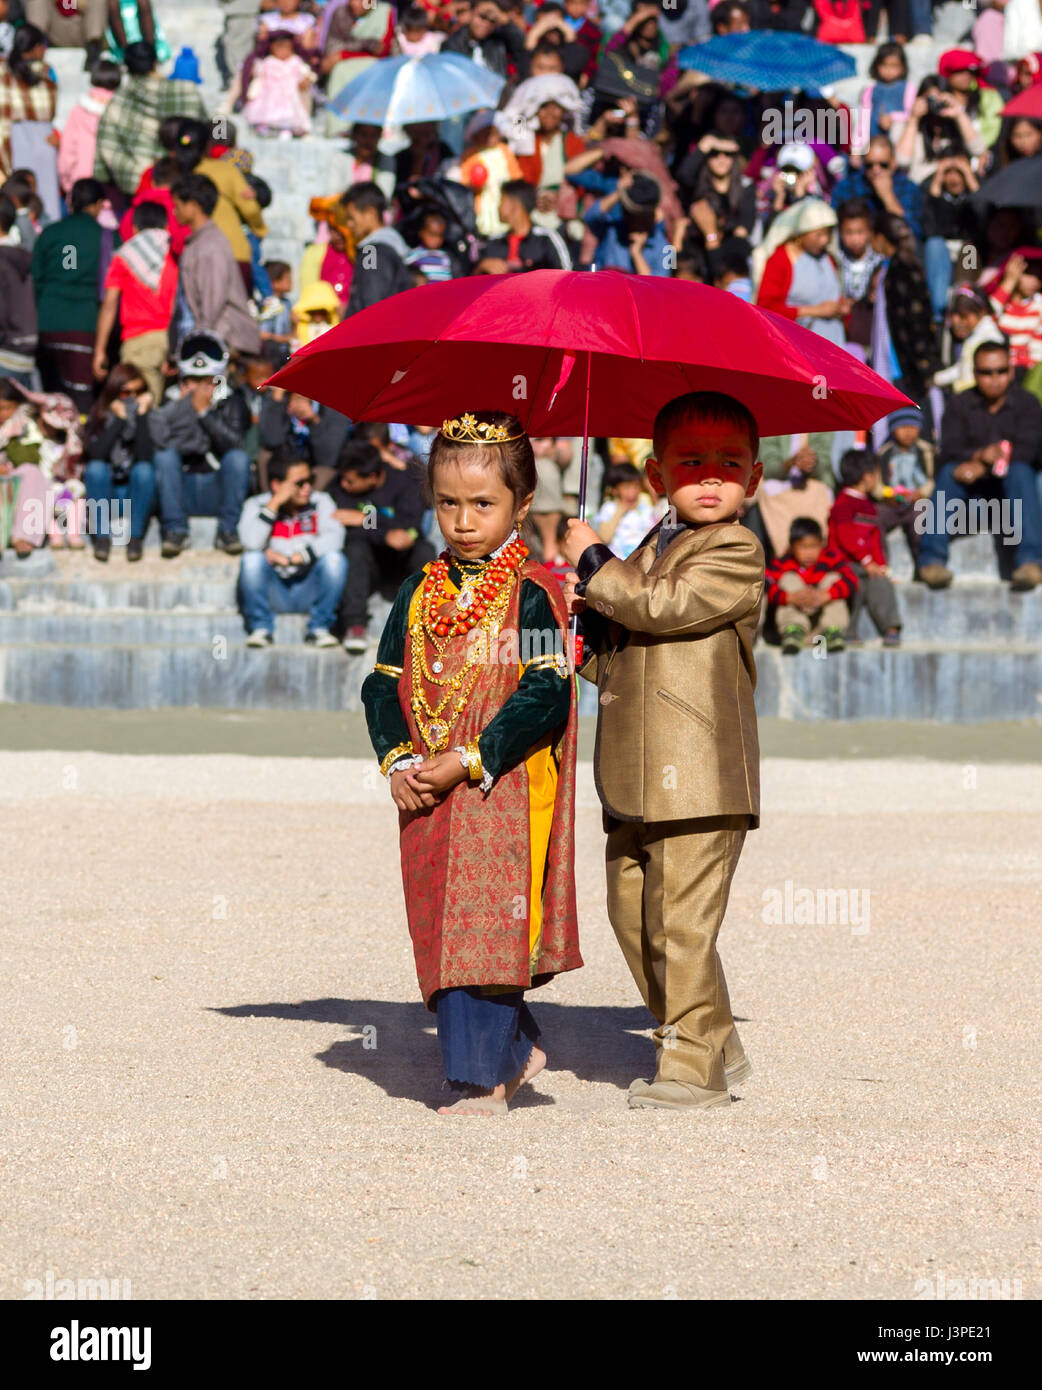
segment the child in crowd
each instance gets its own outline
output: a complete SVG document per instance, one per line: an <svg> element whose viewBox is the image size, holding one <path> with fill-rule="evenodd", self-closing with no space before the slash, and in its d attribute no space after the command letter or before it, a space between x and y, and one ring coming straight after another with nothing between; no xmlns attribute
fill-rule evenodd
<svg viewBox="0 0 1042 1390"><path fill-rule="evenodd" d="M850 449L841 456L838 472L844 488L836 497L829 519L829 548L838 552L849 562L858 581L856 598L848 634L848 640L856 641L860 610L865 605L878 631L883 635L883 645L889 647L900 646L901 625L895 589L890 577L879 511L872 495L882 487L880 464L869 450Z"/></svg>
<svg viewBox="0 0 1042 1390"><path fill-rule="evenodd" d="M568 508L563 493L563 472L571 457L570 447L563 441L559 444L554 437L533 437L531 441L535 460L537 483L531 507L531 518L539 534L540 554L544 560L555 552L557 525Z"/></svg>
<svg viewBox="0 0 1042 1390"><path fill-rule="evenodd" d="M1042 362L1042 254L1042 248L1026 248L1010 255L990 296L999 330L1009 341L1012 363L1018 382L1031 367Z"/></svg>
<svg viewBox="0 0 1042 1390"><path fill-rule="evenodd" d="M0 541L9 540L19 559L25 559L49 537L52 546L59 547L67 541L71 549L83 549L81 520L77 500L84 495L77 468L82 454L78 413L71 399L63 394L34 392L9 379L0 379L0 534Z"/></svg>
<svg viewBox="0 0 1042 1390"><path fill-rule="evenodd" d="M523 992L581 964L576 923L573 832L577 719L574 686L563 650L569 621L558 584L532 559L519 535L536 487L535 455L521 423L511 415L481 411L444 422L430 453L427 482L448 551L404 583L387 621L374 669L361 688L371 738L399 814L403 887L420 988L427 1008L435 1014L450 1102L438 1108L442 1115L503 1114L516 1091L547 1064ZM532 633L540 636L538 656L528 655ZM487 659L490 651L510 652L509 658Z"/></svg>
<svg viewBox="0 0 1042 1390"><path fill-rule="evenodd" d="M842 296L852 301L852 308L845 322L847 348L856 347L855 355L863 361L871 342L873 312L871 298L874 277L884 258L872 245L872 209L863 199L850 199L841 204L837 211L837 261Z"/></svg>
<svg viewBox="0 0 1042 1390"><path fill-rule="evenodd" d="M411 269L419 271L427 282L443 282L453 278L453 269L451 259L444 247L447 224L445 214L433 209L425 214L418 230L419 245L406 256L405 263Z"/></svg>
<svg viewBox="0 0 1042 1390"><path fill-rule="evenodd" d="M108 58L100 58L91 69L91 85L87 95L83 96L69 114L61 134L57 166L59 183L63 194L67 197L74 183L81 178L93 177L95 150L98 126L102 114L121 82L121 69L119 64Z"/></svg>
<svg viewBox="0 0 1042 1390"><path fill-rule="evenodd" d="M135 233L133 218L135 208L144 200L160 203L166 211L171 254L178 260L191 233L191 228L178 220L174 211L172 191L173 186L182 176L181 166L175 157L169 155L163 157L145 173L130 205L120 221L119 231L122 241L129 241Z"/></svg>
<svg viewBox="0 0 1042 1390"><path fill-rule="evenodd" d="M956 289L949 315L952 353L955 357L951 364L934 373L932 385L939 387L950 387L956 394L974 387L973 358L977 347L986 342L1003 342L1003 336L992 314L990 301L983 291L969 284L962 284Z"/></svg>
<svg viewBox="0 0 1042 1390"><path fill-rule="evenodd" d="M295 349L297 342L294 330L293 309L290 297L292 292L292 271L287 263L280 261L267 261L264 266L271 288L271 293L262 303L259 313L259 324L263 356L276 367L283 366Z"/></svg>
<svg viewBox="0 0 1042 1390"><path fill-rule="evenodd" d="M318 47L319 28L314 14L309 12L298 0L275 0L274 5L258 14L256 27L258 40L270 40L280 33L287 33L297 40L308 52Z"/></svg>
<svg viewBox="0 0 1042 1390"><path fill-rule="evenodd" d="M754 534L739 522L739 509L760 483L758 422L741 402L717 392L698 392L677 398L661 408L654 423L654 455L645 466L652 489L669 500L669 519L625 561L617 559L588 524L572 519L563 549L580 580L565 591L573 611L581 611L589 658L581 673L599 686L595 781L605 814L609 917L640 993L655 1019L656 1077L632 1082L627 1101L632 1108L697 1109L730 1105L728 1087L751 1073L734 1021L716 942L746 833L759 824L759 770L753 649L764 585L764 553Z"/></svg>
<svg viewBox="0 0 1042 1390"><path fill-rule="evenodd" d="M828 652L842 651L845 645L844 636L850 621L849 603L858 588L858 581L846 559L836 551L825 547L822 527L813 517L797 517L790 528L788 551L768 564L765 571L768 604L772 611L783 655L799 654L808 635L821 632Z"/></svg>
<svg viewBox="0 0 1042 1390"><path fill-rule="evenodd" d="M503 186L522 177L521 167L507 140L494 123L494 113L486 110L474 114L465 128L463 154L460 165L459 181L474 191L476 226L479 237L485 240L505 235L509 229L500 215L500 202Z"/></svg>
<svg viewBox="0 0 1042 1390"><path fill-rule="evenodd" d="M395 35L395 51L410 58L419 58L439 51L446 35L431 28L429 18L425 9L418 5L410 5L401 13L399 26Z"/></svg>
<svg viewBox="0 0 1042 1390"><path fill-rule="evenodd" d="M592 524L602 541L621 559L626 559L641 542L662 514L662 507L657 507L644 487L643 476L632 463L611 464L605 479L606 500L592 519Z"/></svg>
<svg viewBox="0 0 1042 1390"><path fill-rule="evenodd" d="M293 308L293 317L297 327L297 340L302 347L313 341L341 321L343 314L343 306L333 286L323 280L318 280L305 287Z"/></svg>
<svg viewBox="0 0 1042 1390"><path fill-rule="evenodd" d="M894 412L889 421L889 438L878 453L881 484L874 494L883 537L899 526L902 530L917 568L921 535L916 526L917 513L915 502L933 495L935 453L934 446L920 438L920 413L911 407Z"/></svg>
<svg viewBox="0 0 1042 1390"><path fill-rule="evenodd" d="M262 135L277 133L284 139L309 134L311 129L310 90L316 79L310 65L296 53L292 34L277 31L270 40L268 55L254 64L244 112L248 122Z"/></svg>

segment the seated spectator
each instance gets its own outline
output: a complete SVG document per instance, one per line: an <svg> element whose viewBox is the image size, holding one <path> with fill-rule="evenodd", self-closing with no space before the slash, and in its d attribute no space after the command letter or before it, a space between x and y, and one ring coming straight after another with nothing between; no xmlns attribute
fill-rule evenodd
<svg viewBox="0 0 1042 1390"><path fill-rule="evenodd" d="M632 463L614 463L608 469L605 478L605 500L590 522L603 542L621 559L626 559L641 542L660 518L663 510L646 488L643 476Z"/></svg>
<svg viewBox="0 0 1042 1390"><path fill-rule="evenodd" d="M166 155L145 171L138 189L119 223L119 235L126 242L134 235L133 216L134 208L142 201L158 202L166 212L171 253L178 262L191 231L188 226L178 221L174 208L172 190L182 175L182 169L176 158L171 155Z"/></svg>
<svg viewBox="0 0 1042 1390"><path fill-rule="evenodd" d="M672 251L661 209L661 186L651 175L624 170L619 177L615 191L591 205L584 217L585 224L597 239L595 263L597 269L614 268L642 275L669 276L672 268Z"/></svg>
<svg viewBox="0 0 1042 1390"><path fill-rule="evenodd" d="M166 211L159 202L144 201L135 205L132 222L134 235L114 254L104 281L104 297L98 317L93 359L93 372L99 382L106 377L108 342L118 317L121 336L120 361L133 363L144 379L153 402L161 403L166 383L162 369L169 352L169 331L178 284L177 266L171 254Z"/></svg>
<svg viewBox="0 0 1042 1390"><path fill-rule="evenodd" d="M318 280L306 287L294 305L292 311L297 330L297 342L302 348L339 323L343 316L343 307L333 287L324 281Z"/></svg>
<svg viewBox="0 0 1042 1390"><path fill-rule="evenodd" d="M453 266L451 257L444 247L447 227L447 217L433 208L423 214L417 233L420 245L409 251L404 262L411 270L419 271L426 282L442 282L453 278Z"/></svg>
<svg viewBox="0 0 1042 1390"><path fill-rule="evenodd" d="M562 475L571 458L571 448L566 445L559 446L554 437L533 437L531 441L535 458L537 483L529 514L540 536L540 553L545 556L553 553L558 522L566 510L562 484Z"/></svg>
<svg viewBox="0 0 1042 1390"><path fill-rule="evenodd" d="M827 251L831 230L836 224L836 213L821 200L807 199L776 217L762 246L757 249L757 258L762 264L762 276L757 293L756 305L775 312L812 330L839 346L845 346L844 320L853 304L842 296L837 268Z"/></svg>
<svg viewBox="0 0 1042 1390"><path fill-rule="evenodd" d="M94 177L114 186L128 199L135 194L146 170L165 154L159 138L162 121L171 117L190 117L205 122L208 116L197 86L193 82L162 79L156 72L156 51L150 43L129 43L125 56L128 79L114 95L99 120L95 153Z"/></svg>
<svg viewBox="0 0 1042 1390"><path fill-rule="evenodd" d="M175 215L191 230L179 264L178 321L178 338L192 332L209 332L223 339L233 350L248 355L258 355L261 345L260 332L251 313L242 274L227 238L212 219L218 200L218 189L206 175L191 173L182 177L173 188Z"/></svg>
<svg viewBox="0 0 1042 1390"><path fill-rule="evenodd" d="M565 165L585 152L585 142L571 127L582 111L582 97L576 85L564 75L548 75L531 79L520 86L497 120L499 128L507 132L523 178L537 189L537 197L533 220L537 225L559 231L563 224L576 218L578 210L576 191L565 179Z"/></svg>
<svg viewBox="0 0 1042 1390"><path fill-rule="evenodd" d="M935 451L932 445L920 438L921 424L919 411L905 407L891 415L888 421L889 437L877 455L880 471L881 485L874 495L884 538L898 526L902 529L917 571L921 536L917 523L919 512L915 505L917 501L930 498L934 490Z"/></svg>
<svg viewBox="0 0 1042 1390"><path fill-rule="evenodd" d="M979 187L977 178L965 156L950 156L939 160L926 192L923 211L924 261L934 318L938 323L943 319L953 276L953 266L962 264L966 246L972 248L975 254L981 237L980 218L972 196Z"/></svg>
<svg viewBox="0 0 1042 1390"><path fill-rule="evenodd" d="M319 26L313 13L308 12L300 0L275 0L274 10L262 11L257 18L257 34L260 39L270 39L278 33L288 33L298 40L307 49L317 49L319 41Z"/></svg>
<svg viewBox="0 0 1042 1390"><path fill-rule="evenodd" d="M869 205L863 199L851 199L837 207L837 267L839 272L841 297L852 305L844 324L847 350L864 362L871 343L874 278L884 258L872 245L872 228L873 216Z"/></svg>
<svg viewBox="0 0 1042 1390"><path fill-rule="evenodd" d="M136 365L125 362L112 368L89 415L84 433L87 463L83 473L94 556L103 563L109 559L111 544L110 520L114 512L129 506L130 537L127 546L127 561L134 562L142 559L144 538L155 500L155 448L151 426L155 399Z"/></svg>
<svg viewBox="0 0 1042 1390"><path fill-rule="evenodd" d="M417 58L438 52L444 42L446 35L431 28L429 16L421 5L410 5L399 11L399 24L394 36L393 51L404 56Z"/></svg>
<svg viewBox="0 0 1042 1390"><path fill-rule="evenodd" d="M355 264L345 316L350 316L409 287L408 273L405 264L408 248L399 231L384 224L388 200L375 182L351 185L342 196L343 216L355 243Z"/></svg>
<svg viewBox="0 0 1042 1390"><path fill-rule="evenodd" d="M309 134L311 130L311 91L315 78L312 68L296 53L292 34L275 31L269 41L267 55L255 62L247 91L244 113L251 126L262 136L274 134L287 138Z"/></svg>
<svg viewBox="0 0 1042 1390"><path fill-rule="evenodd" d="M1042 362L1042 248L1029 247L1011 255L990 288L990 299L999 330L1009 342L1015 379L1019 384L1028 370Z"/></svg>
<svg viewBox="0 0 1042 1390"><path fill-rule="evenodd" d="M965 511L969 499L1007 501L1019 529L1003 537L1006 545L1015 545L1010 588L1027 592L1042 582L1042 516L1037 485L1037 471L1042 463L1042 406L1033 395L1013 383L1009 347L997 340L978 344L973 354L974 387L954 396L945 410L937 461L936 491L925 513L919 560L919 578L932 589L948 589L954 576L947 567L949 510L953 501Z"/></svg>
<svg viewBox="0 0 1042 1390"><path fill-rule="evenodd" d="M1016 118L1004 123L1004 130L997 147L997 167L1001 169L1020 159L1031 158L1042 152L1042 120L1029 118Z"/></svg>
<svg viewBox="0 0 1042 1390"><path fill-rule="evenodd" d="M986 149L994 144L1000 133L1001 115L1004 99L994 87L980 82L979 78L986 65L979 55L968 49L949 49L940 55L937 66L938 74L946 83L951 100L968 121L973 132L975 143L979 142Z"/></svg>
<svg viewBox="0 0 1042 1390"><path fill-rule="evenodd" d="M591 17L591 0L568 0L563 4L545 0L525 36L525 48L529 56L526 76L538 75L545 70L539 61L548 53L556 54L559 62L551 71L559 71L585 87L596 71L598 55L603 41L602 31Z"/></svg>
<svg viewBox="0 0 1042 1390"><path fill-rule="evenodd" d="M750 273L750 259L748 246L744 239L736 238L716 249L709 259L709 274L714 287L727 291L747 303L752 303L753 295Z"/></svg>
<svg viewBox="0 0 1042 1390"><path fill-rule="evenodd" d="M832 464L835 435L828 430L809 433L766 437L762 440L759 457L763 465L762 479L752 505L746 508L743 521L758 536L768 558L781 555L787 546L790 525L798 517L812 517L826 528L835 490L835 475Z"/></svg>
<svg viewBox="0 0 1042 1390"><path fill-rule="evenodd" d="M70 215L43 229L33 248L32 271L38 312L40 365L45 389L59 391L71 397L82 414L89 410L94 399L93 355L99 308L99 288L104 282L113 245L113 233L99 225L98 219L104 205L104 187L94 178L78 180L69 194Z"/></svg>
<svg viewBox="0 0 1042 1390"><path fill-rule="evenodd" d="M29 24L35 26L44 32L48 47L86 49L86 66L88 70L104 52L106 30L109 20L109 0L78 0L73 4L57 4L52 0L24 0L24 17Z"/></svg>
<svg viewBox="0 0 1042 1390"><path fill-rule="evenodd" d="M325 493L336 474L337 460L345 441L349 422L346 417L301 395L273 387L263 395L260 408L259 427L260 456L258 460L258 470L262 486L267 486L266 465L273 454L287 455L306 461L311 467L317 491Z"/></svg>
<svg viewBox="0 0 1042 1390"><path fill-rule="evenodd" d="M699 147L704 159L692 183L690 210L691 225L689 229L706 249L713 250L730 237L748 238L756 222L756 198L754 186L743 177L740 159L740 148L736 141L714 135L704 139Z"/></svg>
<svg viewBox="0 0 1042 1390"><path fill-rule="evenodd" d="M77 511L73 504L59 515L57 504L62 495L72 503L82 491L77 476L81 448L76 408L66 395L31 391L9 379L0 379L0 501L9 515L10 541L19 559L24 559L49 538L53 546L60 546L67 539L71 548L83 548Z"/></svg>
<svg viewBox="0 0 1042 1390"><path fill-rule="evenodd" d="M229 387L226 378L230 359L225 344L211 332L194 332L184 339L179 352L179 396L157 408L150 423L156 450L154 458L162 535L161 556L172 559L189 546L188 516L217 515L218 523L215 548L229 554L240 554L243 546L235 528L249 487L249 458L240 443L251 425L250 412L241 387Z"/></svg>
<svg viewBox="0 0 1042 1390"><path fill-rule="evenodd" d="M38 388L39 383L35 360L38 338L38 320L31 269L32 261L30 252L16 240L16 210L7 198L0 196L0 377L13 380L30 389Z"/></svg>
<svg viewBox="0 0 1042 1390"><path fill-rule="evenodd" d="M94 65L91 72L91 85L87 95L83 96L69 114L62 129L57 164L58 180L63 193L67 198L74 183L81 178L93 177L96 141L100 118L120 84L122 75L119 65L108 58L100 58Z"/></svg>
<svg viewBox="0 0 1042 1390"><path fill-rule="evenodd" d="M786 551L766 564L766 595L770 618L779 633L782 654L795 655L801 651L808 636L821 633L828 652L842 651L845 646L845 634L850 624L850 603L858 589L858 580L845 557L832 548L826 548L821 524L812 517L797 517L791 523Z"/></svg>
<svg viewBox="0 0 1042 1390"><path fill-rule="evenodd" d="M320 70L326 77L326 94L328 103L352 80L378 59L390 56L394 35L395 9L383 0L329 0L322 17L319 43L321 51ZM332 136L343 133L346 124L331 110L327 110L326 134Z"/></svg>
<svg viewBox="0 0 1042 1390"><path fill-rule="evenodd" d="M477 0L463 24L448 36L442 48L442 52L459 54L504 77L509 75L511 67L516 71L524 71L524 34L492 0Z"/></svg>
<svg viewBox="0 0 1042 1390"><path fill-rule="evenodd" d="M572 261L566 244L557 232L535 226L532 219L537 197L535 188L523 180L515 180L503 185L499 210L500 218L508 227L507 236L488 240L482 248L482 260L501 262L506 271L519 272L537 269L572 269Z"/></svg>
<svg viewBox="0 0 1042 1390"><path fill-rule="evenodd" d="M919 185L932 176L940 159L954 155L977 161L988 148L965 108L939 77L930 74L920 82L917 96L896 146L897 161L913 183Z"/></svg>
<svg viewBox="0 0 1042 1390"><path fill-rule="evenodd" d="M38 199L34 199L35 178L30 171L15 170L0 188L0 196L12 205L15 219L9 235L12 239L10 244L19 245L31 253L39 233L47 222Z"/></svg>
<svg viewBox="0 0 1042 1390"><path fill-rule="evenodd" d="M344 444L338 460L338 476L327 490L336 507L333 516L345 529L344 547L347 560L347 577L341 601L339 623L345 650L355 655L365 650L369 597L378 590L397 591L406 578L436 558L434 548L421 534L425 505L418 473L388 468L375 445L355 438Z"/></svg>
<svg viewBox="0 0 1042 1390"><path fill-rule="evenodd" d="M889 576L887 558L878 508L872 496L882 486L879 463L869 450L852 449L844 453L839 464L839 475L843 486L834 503L829 520L828 546L846 559L857 578L858 584L848 635L849 640L856 640L861 609L865 606L886 647L900 646L901 623L894 586Z"/></svg>
<svg viewBox="0 0 1042 1390"><path fill-rule="evenodd" d="M865 200L874 212L888 211L906 220L917 238L922 237L922 213L923 193L918 184L898 167L893 144L886 135L878 135L870 140L861 169L849 174L838 182L833 190L832 201L836 208L845 201L855 198ZM932 169L918 176L923 179ZM909 122L910 128L914 115Z"/></svg>
<svg viewBox="0 0 1042 1390"><path fill-rule="evenodd" d="M640 133L650 139L656 134L661 120L660 83L668 49L659 27L660 7L643 0L632 0L631 13L623 25L607 43L593 80L595 96L592 114L595 120L606 108L619 106L619 98L630 97L636 99Z"/></svg>
<svg viewBox="0 0 1042 1390"><path fill-rule="evenodd" d="M270 463L271 491L247 500L239 525L245 547L239 575L239 591L249 647L268 647L274 642L274 612L307 612L308 620L305 642L320 648L336 648L340 644L332 632L347 576L348 562L343 552L344 528L334 517L335 505L329 494L313 490L313 477L308 462L284 454L275 456Z"/></svg>
<svg viewBox="0 0 1042 1390"><path fill-rule="evenodd" d="M949 313L949 328L952 363L933 373L932 385L950 389L956 394L973 389L975 385L974 352L984 342L1002 342L1003 337L992 314L990 301L983 291L970 284L961 284L956 290Z"/></svg>

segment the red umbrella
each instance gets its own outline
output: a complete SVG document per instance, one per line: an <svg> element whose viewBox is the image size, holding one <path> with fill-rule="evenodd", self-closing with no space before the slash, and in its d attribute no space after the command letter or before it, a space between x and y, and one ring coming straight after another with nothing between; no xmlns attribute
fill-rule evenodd
<svg viewBox="0 0 1042 1390"><path fill-rule="evenodd" d="M509 411L534 435L650 437L656 412L670 399L689 392L715 390L732 395L750 408L764 435L867 426L909 400L858 360L819 335L718 289L663 277L545 270L513 275L479 276L424 286L395 296L357 314L302 348L267 384L299 392L355 419L437 426L446 418L479 408Z"/></svg>
<svg viewBox="0 0 1042 1390"><path fill-rule="evenodd" d="M1042 84L1034 84L1016 95L1003 107L1001 115L1006 118L1015 118L1042 119Z"/></svg>

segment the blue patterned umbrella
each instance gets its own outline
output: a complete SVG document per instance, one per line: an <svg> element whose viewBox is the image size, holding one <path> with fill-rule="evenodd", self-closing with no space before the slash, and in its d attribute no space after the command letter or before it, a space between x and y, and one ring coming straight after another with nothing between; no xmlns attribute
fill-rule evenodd
<svg viewBox="0 0 1042 1390"><path fill-rule="evenodd" d="M800 91L817 96L822 88L856 74L856 61L836 47L804 35L770 30L761 30L716 37L704 43L683 48L678 55L679 67L699 71L718 81L763 91Z"/></svg>
<svg viewBox="0 0 1042 1390"><path fill-rule="evenodd" d="M439 53L416 58L403 57L389 58L373 63L345 86L329 104L332 110L345 121L398 127L415 123L444 120L472 110L496 107L505 79L459 54Z"/></svg>

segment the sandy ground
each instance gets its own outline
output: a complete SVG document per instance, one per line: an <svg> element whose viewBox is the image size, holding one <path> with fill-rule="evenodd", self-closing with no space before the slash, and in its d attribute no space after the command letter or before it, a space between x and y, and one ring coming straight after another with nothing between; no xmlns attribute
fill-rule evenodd
<svg viewBox="0 0 1042 1390"><path fill-rule="evenodd" d="M418 998L404 923L391 806L368 761L7 751L0 754L0 830L7 846L2 903L4 1108L0 1296L22 1299L32 1279L125 1279L134 1298L628 1297L641 1299L926 1297L954 1280L1001 1279L1026 1299L1039 1297L1042 1254L1039 1189L1039 1010L1042 792L1037 767L910 760L764 761L764 825L748 837L721 942L734 1005L756 1071L729 1110L690 1115L627 1111L625 1086L651 1069L647 1024L604 915L601 827L587 764L581 771L578 874L586 968L533 995L551 1066L504 1120L448 1121L433 1114L440 1074L436 1038ZM857 920L785 920L786 880L792 906L800 889L841 891Z"/></svg>

